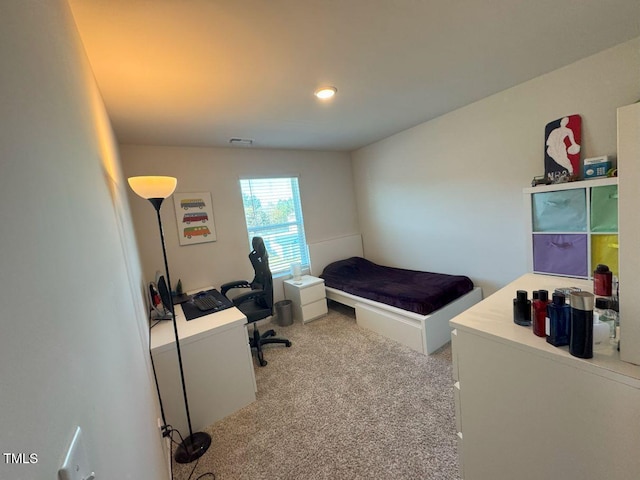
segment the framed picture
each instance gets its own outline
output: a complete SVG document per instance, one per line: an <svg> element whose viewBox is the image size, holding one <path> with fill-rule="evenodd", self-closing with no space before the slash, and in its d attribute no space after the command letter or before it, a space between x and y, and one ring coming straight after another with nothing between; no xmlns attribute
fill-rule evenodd
<svg viewBox="0 0 640 480"><path fill-rule="evenodd" d="M173 197L175 209L177 227L180 246L216 241L216 233L214 221L212 204L210 192L195 192L191 193L174 193Z"/></svg>
<svg viewBox="0 0 640 480"><path fill-rule="evenodd" d="M546 179L554 183L572 180L580 178L581 174L580 154L581 148L581 119L580 115L575 114L563 117L547 124L545 128L545 157L544 162Z"/></svg>

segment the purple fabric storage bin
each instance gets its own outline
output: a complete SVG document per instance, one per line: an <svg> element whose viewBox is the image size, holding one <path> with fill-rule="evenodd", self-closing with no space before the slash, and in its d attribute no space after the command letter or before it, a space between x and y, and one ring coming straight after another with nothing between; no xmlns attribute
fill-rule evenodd
<svg viewBox="0 0 640 480"><path fill-rule="evenodd" d="M573 276L587 277L587 236L578 234L566 234L562 235L552 234L535 234L533 237L533 271L546 273Z"/></svg>

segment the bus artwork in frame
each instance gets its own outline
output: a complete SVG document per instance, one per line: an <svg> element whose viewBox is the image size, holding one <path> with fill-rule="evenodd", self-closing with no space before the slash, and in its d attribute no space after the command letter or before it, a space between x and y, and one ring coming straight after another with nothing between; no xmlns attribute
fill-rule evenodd
<svg viewBox="0 0 640 480"><path fill-rule="evenodd" d="M190 227L184 228L183 233L186 238L190 239L195 236L202 236L206 237L211 234L210 229L206 226L199 226L195 227Z"/></svg>
<svg viewBox="0 0 640 480"><path fill-rule="evenodd" d="M187 199L182 199L180 203L181 207L185 210L187 210L190 208L197 208L202 209L205 207L205 203L202 199L198 198L185 198Z"/></svg>
<svg viewBox="0 0 640 480"><path fill-rule="evenodd" d="M202 191L203 192L178 192L173 194L173 199L179 244L182 246L211 242L215 242L217 239L211 193Z"/></svg>
<svg viewBox="0 0 640 480"><path fill-rule="evenodd" d="M193 222L199 222L206 223L208 220L208 216L206 212L199 212L195 213L186 213L184 214L182 222L186 224L189 224Z"/></svg>

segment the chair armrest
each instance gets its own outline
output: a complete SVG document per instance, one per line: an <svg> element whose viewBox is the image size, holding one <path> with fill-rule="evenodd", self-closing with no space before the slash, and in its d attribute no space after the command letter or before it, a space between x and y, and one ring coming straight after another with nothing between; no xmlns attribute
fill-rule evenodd
<svg viewBox="0 0 640 480"><path fill-rule="evenodd" d="M228 282L224 284L221 285L221 291L222 295L226 295L227 291L233 288L251 288L251 286L249 282L245 280L238 280L236 281Z"/></svg>
<svg viewBox="0 0 640 480"><path fill-rule="evenodd" d="M235 307L249 300L263 297L267 294L264 290L260 290L256 289L246 293L235 296L232 300Z"/></svg>

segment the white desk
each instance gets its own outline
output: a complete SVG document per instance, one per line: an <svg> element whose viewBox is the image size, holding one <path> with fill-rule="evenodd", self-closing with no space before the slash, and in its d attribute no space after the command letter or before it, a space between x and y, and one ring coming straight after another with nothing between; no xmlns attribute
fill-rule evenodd
<svg viewBox="0 0 640 480"><path fill-rule="evenodd" d="M253 364L248 339L246 317L235 307L186 322L181 306L176 305L175 310L186 386L193 432L197 432L254 401L256 388ZM180 376L172 321L163 321L151 329L151 349L167 423L178 429L184 437L189 435Z"/></svg>

